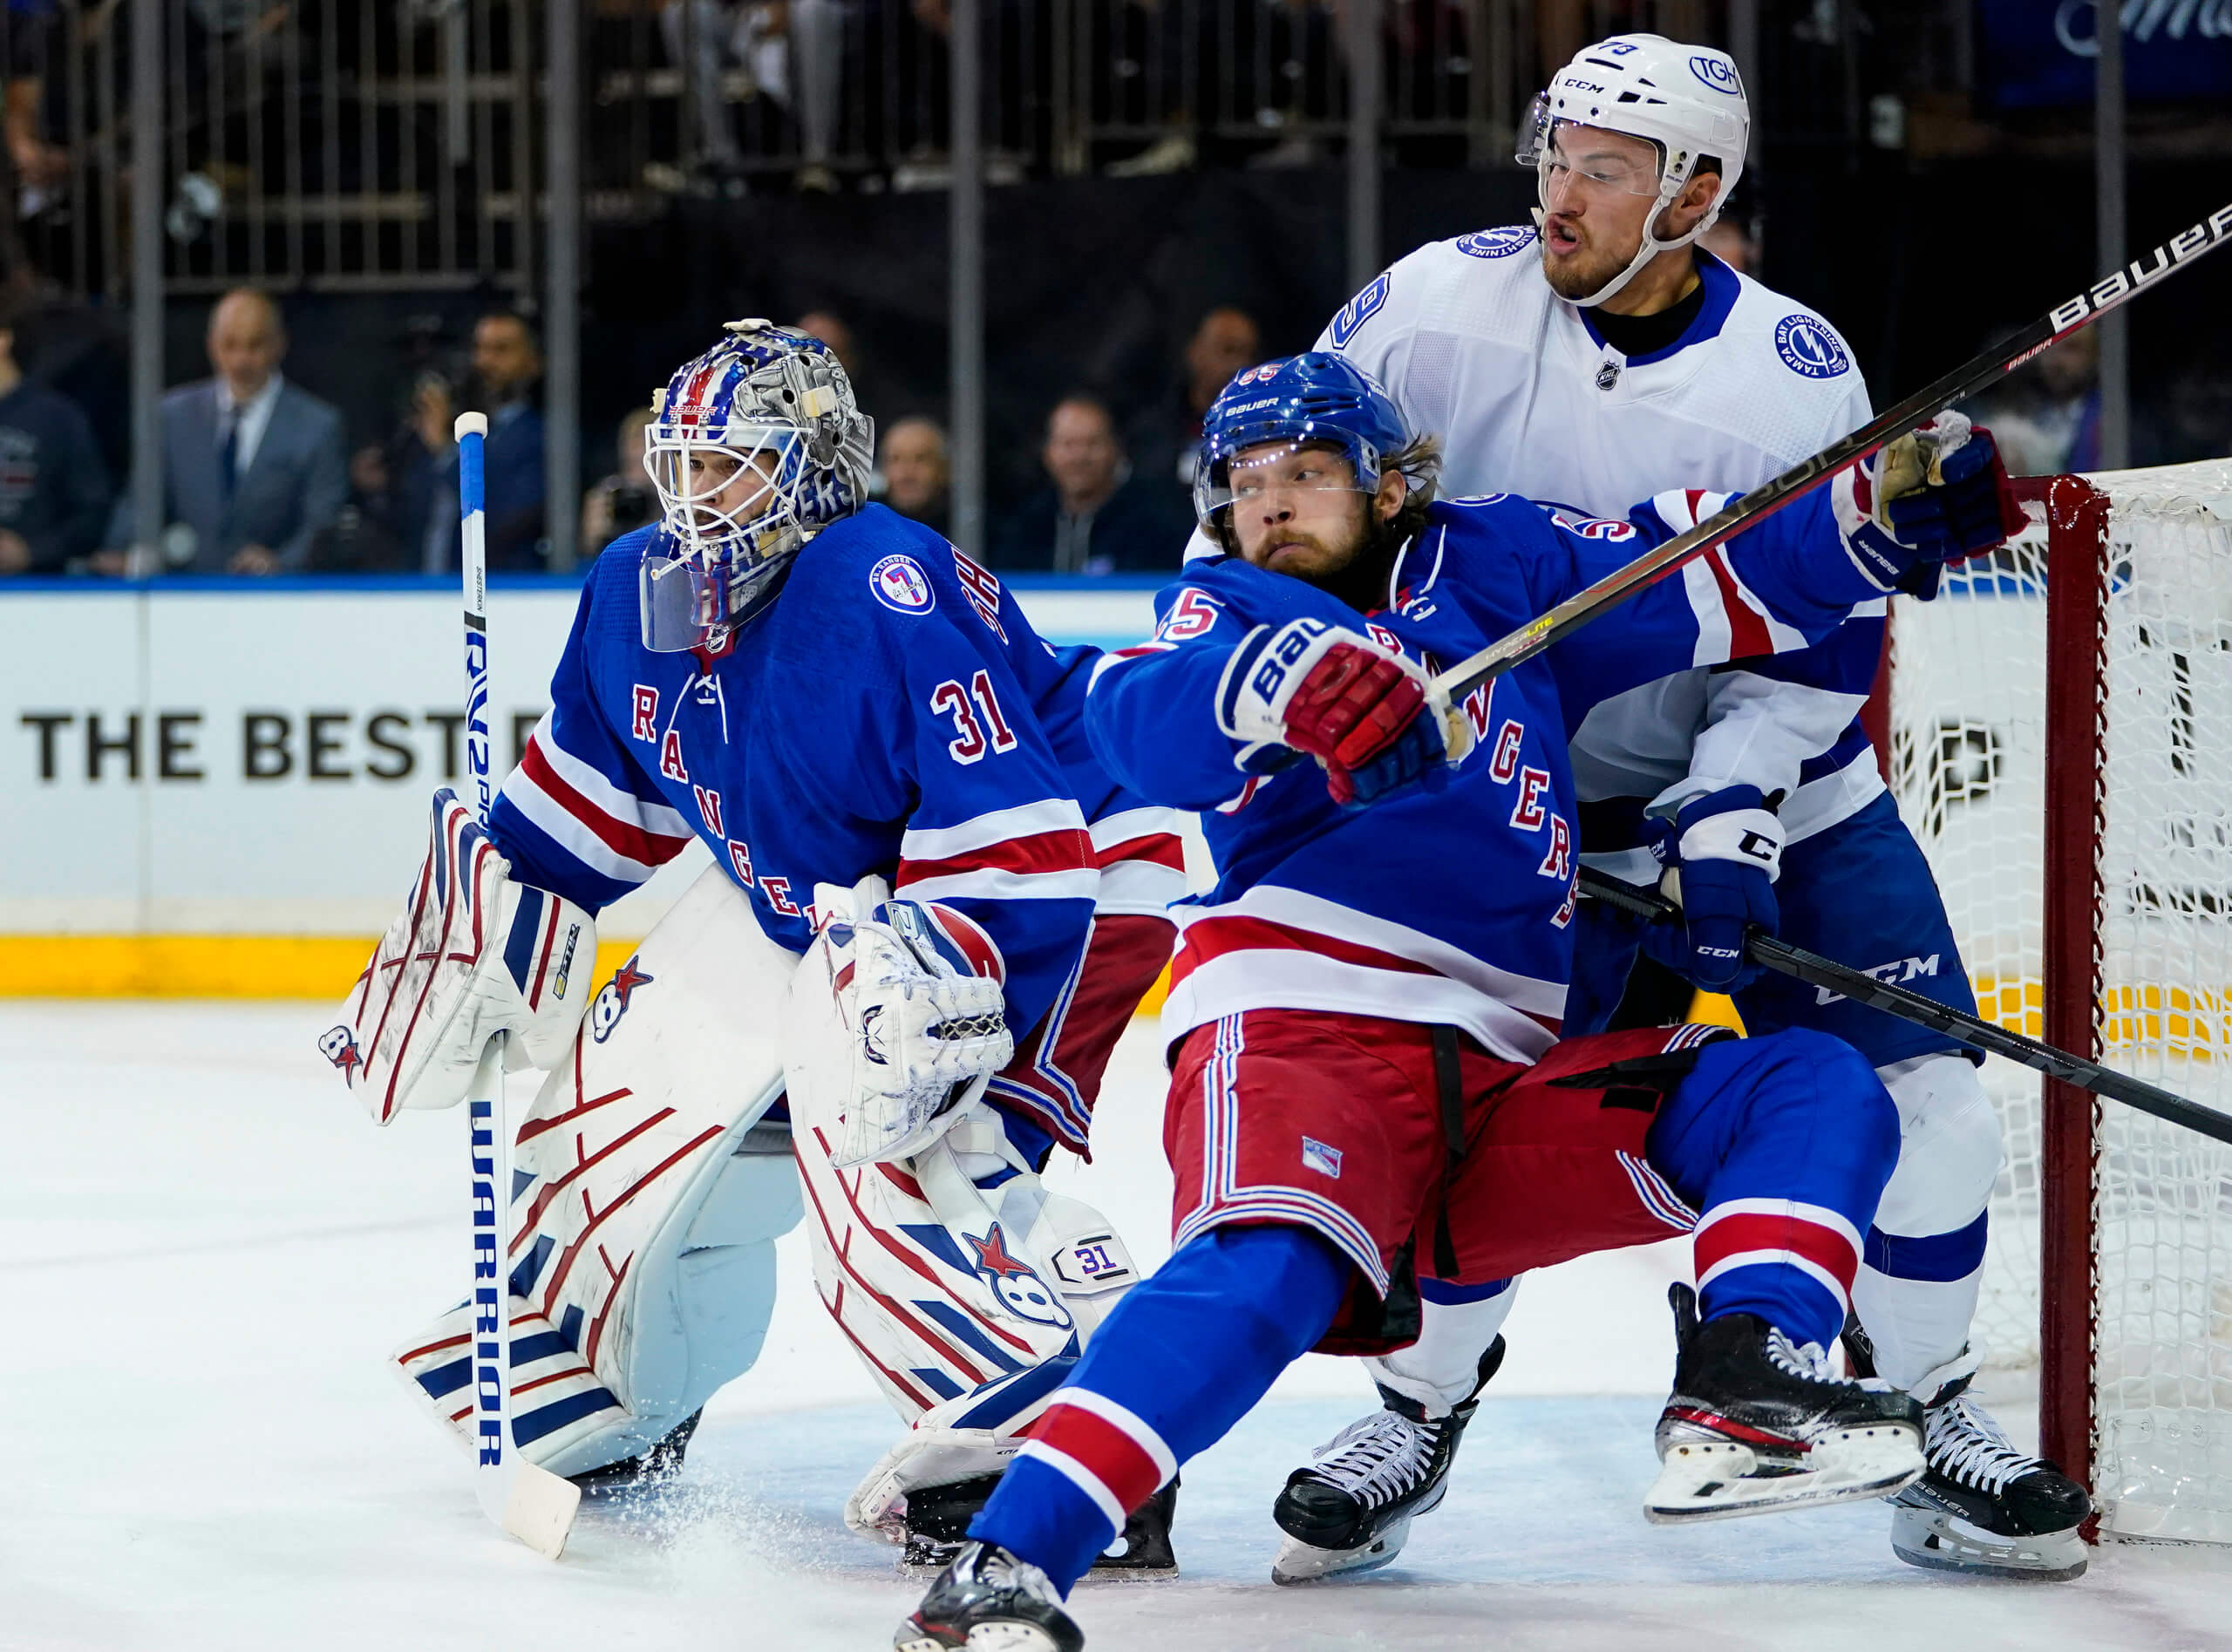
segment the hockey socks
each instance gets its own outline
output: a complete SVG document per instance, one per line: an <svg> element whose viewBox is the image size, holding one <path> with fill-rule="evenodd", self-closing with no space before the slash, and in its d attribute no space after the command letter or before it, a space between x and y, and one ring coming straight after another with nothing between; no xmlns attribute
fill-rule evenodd
<svg viewBox="0 0 2232 1652"><path fill-rule="evenodd" d="M1648 1169L1665 1178L1682 1199L1701 1213L1693 1246L1700 1309L1705 1320L1746 1313L1782 1331L1793 1344L1829 1347L1843 1326L1863 1241L1900 1151L1898 1114L1874 1071L1852 1048L1825 1034L1789 1030L1766 1037L1710 1044L1663 1107L1648 1136Z"/></svg>
<svg viewBox="0 0 2232 1652"><path fill-rule="evenodd" d="M1123 1528L1126 1516L1173 1476L1181 1464L1214 1444L1259 1401L1282 1370L1323 1338L1348 1289L1351 1265L1314 1233L1269 1225L1215 1227L1182 1246L1153 1275L1131 1289L1092 1339L1072 1378L1058 1394L970 1532L1042 1570L1064 1596Z"/></svg>

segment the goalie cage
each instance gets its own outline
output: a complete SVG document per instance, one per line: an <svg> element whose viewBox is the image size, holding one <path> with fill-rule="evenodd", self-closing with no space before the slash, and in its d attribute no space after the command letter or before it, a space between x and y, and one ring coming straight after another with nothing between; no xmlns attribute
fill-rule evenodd
<svg viewBox="0 0 2232 1652"><path fill-rule="evenodd" d="M2018 483L2031 527L1997 554L1950 571L1936 603L1898 599L1892 619L1887 687L1871 707L1900 810L1929 858L1985 1016L2216 1107L2232 1110L2232 460ZM1989 1370L2037 1368L2043 1449L2092 1491L2103 1534L2232 1544L2232 1149L1991 1057L1983 1074L2004 1125L2010 1158L1994 1194L1978 1336Z"/></svg>

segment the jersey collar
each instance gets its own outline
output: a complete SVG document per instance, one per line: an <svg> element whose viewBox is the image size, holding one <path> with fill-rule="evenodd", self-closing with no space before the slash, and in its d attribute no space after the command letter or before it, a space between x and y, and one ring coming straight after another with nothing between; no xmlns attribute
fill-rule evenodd
<svg viewBox="0 0 2232 1652"><path fill-rule="evenodd" d="M1705 295L1698 312L1684 332L1673 343L1656 351L1625 358L1630 368L1666 360L1684 350L1716 337L1725 324L1740 292L1740 278L1725 264L1703 248L1693 247L1694 258ZM1600 349L1609 347L1589 308L1575 307L1590 339Z"/></svg>

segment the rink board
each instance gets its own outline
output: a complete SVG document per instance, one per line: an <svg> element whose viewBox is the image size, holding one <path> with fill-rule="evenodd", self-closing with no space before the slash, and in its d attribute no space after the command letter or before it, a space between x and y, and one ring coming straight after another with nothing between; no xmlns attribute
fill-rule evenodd
<svg viewBox="0 0 2232 1652"><path fill-rule="evenodd" d="M160 581L133 588L48 580L0 585L0 657L7 658L0 811L0 995L321 996L346 989L423 855L431 792L459 782L464 760L460 600L447 580ZM557 579L493 580L489 603L495 760L507 771L548 705L546 687L574 618L578 588ZM1016 581L1018 601L1050 641L1121 647L1151 629L1153 579ZM603 916L609 937L639 937L703 865L697 846Z"/></svg>

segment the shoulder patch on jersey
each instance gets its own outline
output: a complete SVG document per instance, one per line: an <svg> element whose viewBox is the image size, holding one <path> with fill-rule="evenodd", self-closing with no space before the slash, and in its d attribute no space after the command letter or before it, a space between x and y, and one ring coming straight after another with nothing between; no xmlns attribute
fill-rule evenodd
<svg viewBox="0 0 2232 1652"><path fill-rule="evenodd" d="M1532 227L1514 225L1499 227L1466 235L1457 239L1454 244L1459 251L1469 256L1482 259L1500 259L1522 250L1535 241L1536 232Z"/></svg>
<svg viewBox="0 0 2232 1652"><path fill-rule="evenodd" d="M904 554L890 554L878 561L869 570L868 581L878 601L888 608L902 613L920 614L929 612L936 605L936 592L926 572L913 557Z"/></svg>
<svg viewBox="0 0 2232 1652"><path fill-rule="evenodd" d="M1851 361L1842 343L1824 323L1810 315L1794 314L1783 318L1775 330L1776 348L1783 361L1794 372L1807 378L1824 379L1836 377L1848 371Z"/></svg>
<svg viewBox="0 0 2232 1652"><path fill-rule="evenodd" d="M1344 347L1364 323L1385 305L1390 292L1392 272L1384 271L1350 300L1333 320L1330 330L1332 343L1337 349Z"/></svg>

